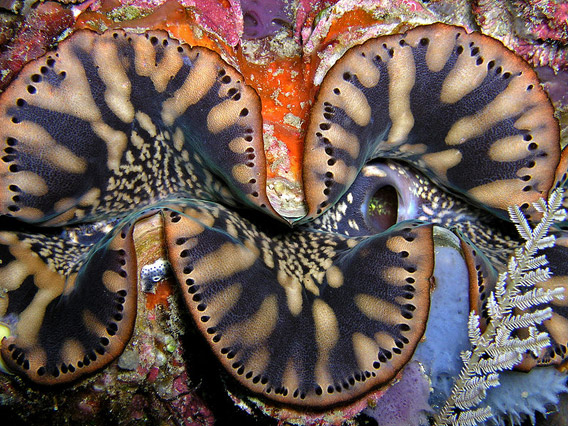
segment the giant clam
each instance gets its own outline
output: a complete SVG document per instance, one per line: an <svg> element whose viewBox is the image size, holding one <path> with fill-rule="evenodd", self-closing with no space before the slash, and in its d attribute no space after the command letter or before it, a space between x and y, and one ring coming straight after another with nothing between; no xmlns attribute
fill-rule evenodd
<svg viewBox="0 0 568 426"><path fill-rule="evenodd" d="M163 244L180 292L195 323L226 370L251 392L276 403L318 411L363 398L367 392L388 386L412 357L427 327L434 265L434 224L458 229L470 273L472 308L483 311L484 279L501 266L515 240L498 228L510 204L520 205L528 218L539 219L529 205L565 181L566 163L553 110L532 69L494 39L443 23L418 27L404 33L373 38L348 50L325 75L310 113L303 155L302 192L306 209L303 215L289 215L267 196L261 99L238 71L210 49L186 45L157 30L140 34L121 30L77 31L51 52L27 65L0 97L0 211L3 215L0 236L1 314L13 334L2 341L1 353L9 369L34 382L46 386L76 381L106 366L120 355L133 333L139 286L134 230L138 222L153 216L163 231ZM554 343L550 351L527 364L559 364L565 359L568 336L564 306L558 305L547 328ZM566 286L565 237L548 254L558 285ZM488 257L476 256L476 243Z"/></svg>

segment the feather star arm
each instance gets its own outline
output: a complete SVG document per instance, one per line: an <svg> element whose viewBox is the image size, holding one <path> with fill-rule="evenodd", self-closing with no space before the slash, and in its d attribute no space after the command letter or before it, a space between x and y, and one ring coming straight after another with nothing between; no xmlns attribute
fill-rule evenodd
<svg viewBox="0 0 568 426"><path fill-rule="evenodd" d="M548 235L551 225L565 219L566 211L562 209L563 189L559 188L552 193L548 201L540 200L534 204L535 209L543 214L541 220L533 229L517 207L509 208L509 215L525 242L509 260L507 271L501 273L494 293L490 295L488 302L490 320L485 331L481 334L478 315L471 311L468 324L469 338L473 349L462 353L463 367L445 404L435 418L435 425L473 426L491 417L491 409L487 406L478 406L485 398L487 389L499 386L499 372L511 369L523 360L523 356L528 350L536 356L551 343L547 333L539 331L536 326L541 324L552 316L552 309L548 307L541 307L531 312L526 310L563 297L564 288L547 289L533 288L536 283L544 282L550 278L550 271L545 267L546 261L542 256L535 256L537 251L554 246L554 235ZM512 336L513 331L526 327L529 335L523 339ZM513 314L515 308L525 311L517 316Z"/></svg>

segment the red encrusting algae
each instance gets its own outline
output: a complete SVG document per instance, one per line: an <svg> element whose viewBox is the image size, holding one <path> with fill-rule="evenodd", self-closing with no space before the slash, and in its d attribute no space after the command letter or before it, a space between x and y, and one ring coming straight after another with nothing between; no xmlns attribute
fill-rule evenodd
<svg viewBox="0 0 568 426"><path fill-rule="evenodd" d="M7 86L25 64L43 55L57 40L60 35L74 23L73 11L54 2L46 2L41 4L29 14L15 35L0 54L0 92Z"/></svg>

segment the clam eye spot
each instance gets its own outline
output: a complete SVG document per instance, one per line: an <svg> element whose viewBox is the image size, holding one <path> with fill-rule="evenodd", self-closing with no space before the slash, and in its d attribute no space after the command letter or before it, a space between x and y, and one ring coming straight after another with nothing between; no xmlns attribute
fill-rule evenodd
<svg viewBox="0 0 568 426"><path fill-rule="evenodd" d="M395 188L390 185L379 187L369 199L366 209L366 217L368 224L378 232L383 232L392 226L397 223L398 213L398 194Z"/></svg>

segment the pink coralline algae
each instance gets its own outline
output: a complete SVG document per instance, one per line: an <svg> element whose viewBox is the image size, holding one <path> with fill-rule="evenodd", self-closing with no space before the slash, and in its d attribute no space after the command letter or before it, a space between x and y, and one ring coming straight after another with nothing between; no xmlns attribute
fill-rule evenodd
<svg viewBox="0 0 568 426"><path fill-rule="evenodd" d="M224 37L227 42L232 46L238 44L243 33L243 13L240 2L235 0L227 1L220 1L194 0L196 1L179 2L184 6L194 7L197 12L196 16L200 25Z"/></svg>
<svg viewBox="0 0 568 426"><path fill-rule="evenodd" d="M62 32L71 26L74 21L73 15L71 11L54 2L47 2L41 4L29 14L12 39L13 40L4 46L0 54L0 92L11 81L24 64L43 55L55 42Z"/></svg>
<svg viewBox="0 0 568 426"><path fill-rule="evenodd" d="M234 0L219 1L199 0L179 0L180 5L191 10L195 13L196 23L205 30L220 35L230 46L235 46L243 39L257 39L273 35L282 28L292 26L292 16L289 2L284 0L271 0L267 1L249 0L238 1ZM164 4L165 0L126 0L118 3L120 7L132 6L142 10L153 10ZM108 7L109 0L101 2Z"/></svg>
<svg viewBox="0 0 568 426"><path fill-rule="evenodd" d="M543 1L537 0L502 2L490 0L478 0L472 8L477 22L483 32L502 41L505 45L513 50L534 66L550 66L555 72L568 69L568 3L562 0Z"/></svg>
<svg viewBox="0 0 568 426"><path fill-rule="evenodd" d="M568 3L559 0L553 1L544 1L527 0L523 1L517 1L513 2L523 18L527 20L527 25L530 29L530 33L538 35L538 39L546 40L547 39L559 42L565 44L567 40L568 26Z"/></svg>

